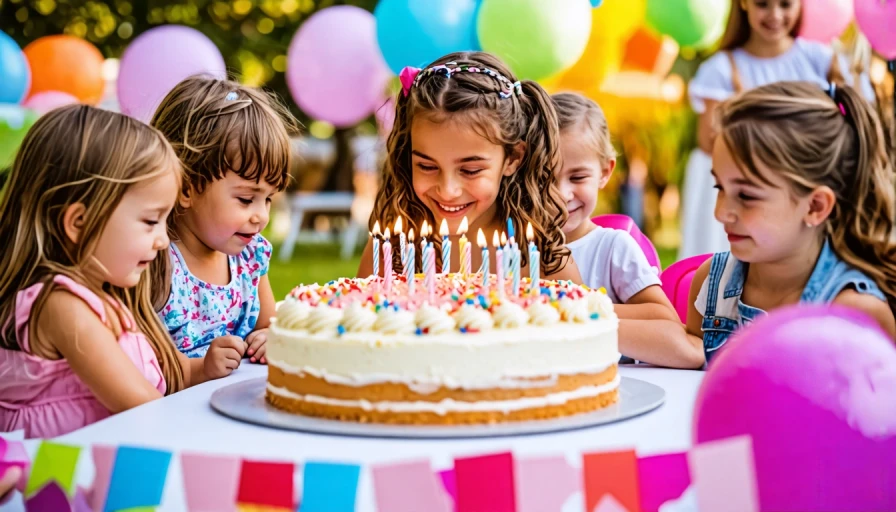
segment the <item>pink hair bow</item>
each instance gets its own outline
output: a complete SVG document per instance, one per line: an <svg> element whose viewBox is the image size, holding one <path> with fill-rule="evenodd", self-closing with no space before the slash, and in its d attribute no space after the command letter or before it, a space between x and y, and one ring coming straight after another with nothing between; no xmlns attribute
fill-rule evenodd
<svg viewBox="0 0 896 512"><path fill-rule="evenodd" d="M407 96L418 74L419 74L422 69L410 66L406 66L400 71L399 78L402 85L402 91L404 96Z"/></svg>

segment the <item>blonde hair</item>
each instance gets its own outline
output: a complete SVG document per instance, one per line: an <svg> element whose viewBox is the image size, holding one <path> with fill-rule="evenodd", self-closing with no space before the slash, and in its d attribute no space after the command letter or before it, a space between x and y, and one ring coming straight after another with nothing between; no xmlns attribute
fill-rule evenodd
<svg viewBox="0 0 896 512"><path fill-rule="evenodd" d="M496 217L502 219L511 218L518 232L531 222L537 243L541 250L541 262L546 275L553 274L565 266L570 253L562 229L568 215L554 177L560 165L558 120L549 96L535 81L521 80L518 92L503 98L498 94L508 88L500 79L482 72L455 72L448 78L441 74L422 76L406 95L399 95L396 105L395 123L388 139L388 158L384 167L384 173L369 223L371 227L376 220L391 222L401 215L406 221L435 224L434 215L416 195L412 186L411 143L411 128L414 117L418 115L438 120L461 119L494 144L502 146L506 155L510 155L521 141L527 145L516 174L502 177L496 202ZM511 83L516 81L507 66L497 58L484 52L459 52L444 56L428 66L443 65L466 67L487 68L507 78ZM521 264L529 264L524 250ZM399 255L393 254L393 264L398 265ZM434 244L439 246L442 240L434 236ZM441 250L436 250L437 259L441 257Z"/></svg>
<svg viewBox="0 0 896 512"><path fill-rule="evenodd" d="M299 131L298 122L276 98L260 90L245 86L233 81L195 75L180 82L169 92L155 112L150 124L161 132L170 143L184 168L185 178L182 187L183 194L202 193L209 184L224 177L229 170L245 179L259 183L263 180L279 191L285 190L289 182L293 153L291 137ZM155 290L153 301L157 310L163 308L170 292L170 262L167 254L160 254L152 264L152 272L164 285ZM173 241L177 239L175 227L184 210L177 204L168 221L169 235Z"/></svg>
<svg viewBox="0 0 896 512"><path fill-rule="evenodd" d="M578 93L563 92L552 95L551 98L558 115L560 132L573 131L586 137L586 141L604 166L610 161L616 159L617 153L611 142L607 120L600 106L594 101Z"/></svg>
<svg viewBox="0 0 896 512"><path fill-rule="evenodd" d="M731 0L731 7L726 29L721 39L720 46L720 51L730 51L743 46L749 39L752 30L749 24L749 20L746 11L741 5L741 1L752 1L750 0ZM802 3L800 13L794 26L789 34L791 38L795 38L799 35L802 25Z"/></svg>
<svg viewBox="0 0 896 512"><path fill-rule="evenodd" d="M885 294L892 310L896 304L896 245L893 241L896 200L894 196L894 171L888 155L881 124L869 105L859 93L848 87L833 88L833 98L816 84L808 82L778 82L753 89L718 106L719 135L744 173L768 185L768 180L759 169L759 164L780 174L789 182L795 195L803 197L819 186L828 186L837 195L834 208L825 224L825 232L837 256L873 279Z"/></svg>
<svg viewBox="0 0 896 512"><path fill-rule="evenodd" d="M35 323L50 294L56 287L53 282L54 275L64 275L85 286L98 296L121 302L134 314L138 329L145 335L158 358L169 394L184 388L184 378L175 347L151 304L150 295L155 283L148 272L143 272L136 287L127 290L108 285L97 287L85 278L84 267L91 263L96 246L109 218L130 186L172 172L181 178L181 167L172 149L159 132L129 117L83 105L74 105L54 110L40 118L26 135L16 158L0 204L0 238L6 244L0 256L0 346L12 350L22 350L13 323L17 293L36 283L45 284L34 304L30 318L29 331L34 337L38 331ZM62 216L69 206L78 203L86 208L81 239L73 246L63 229Z"/></svg>

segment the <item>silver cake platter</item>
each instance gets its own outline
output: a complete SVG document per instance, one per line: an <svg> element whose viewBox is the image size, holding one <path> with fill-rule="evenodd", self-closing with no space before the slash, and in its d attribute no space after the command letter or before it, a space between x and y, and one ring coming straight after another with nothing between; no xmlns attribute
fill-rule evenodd
<svg viewBox="0 0 896 512"><path fill-rule="evenodd" d="M588 413L554 419L477 425L398 425L339 421L292 414L275 408L266 402L264 397L267 381L266 377L233 383L217 390L211 396L210 405L216 412L236 420L269 427L321 434L361 437L400 438L471 438L528 435L587 428L626 420L649 412L661 406L665 400L665 392L663 388L641 380L627 377L621 377L619 402L609 407Z"/></svg>

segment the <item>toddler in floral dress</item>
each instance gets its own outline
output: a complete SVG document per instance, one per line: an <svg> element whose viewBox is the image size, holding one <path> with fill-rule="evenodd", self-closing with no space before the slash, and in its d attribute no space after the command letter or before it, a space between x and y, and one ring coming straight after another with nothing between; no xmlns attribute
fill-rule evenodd
<svg viewBox="0 0 896 512"><path fill-rule="evenodd" d="M275 301L267 274L271 255L271 244L260 234L268 222L272 196L286 187L291 156L290 125L295 126L292 117L277 102L262 92L233 82L194 76L178 84L165 98L150 122L169 139L184 166L185 176L180 198L169 223L172 244L165 255L154 262L159 277L168 276L170 286L155 291L154 302L177 348L189 357L202 357L216 338L233 337L245 342L245 355L252 362L267 363L264 356L268 325L275 311Z"/></svg>

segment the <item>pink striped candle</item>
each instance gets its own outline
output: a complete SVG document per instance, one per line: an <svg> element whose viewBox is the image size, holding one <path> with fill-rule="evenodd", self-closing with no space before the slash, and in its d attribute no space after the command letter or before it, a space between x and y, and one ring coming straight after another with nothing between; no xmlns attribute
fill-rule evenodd
<svg viewBox="0 0 896 512"><path fill-rule="evenodd" d="M495 230L493 238L493 244L496 249L496 268L497 286L499 298L503 299L505 295L504 276L504 268L505 264L503 256L504 252L500 243L498 232Z"/></svg>
<svg viewBox="0 0 896 512"><path fill-rule="evenodd" d="M386 228L384 233L383 254L384 282L384 293L387 297L391 290L393 274L392 255L392 247L390 239L391 234L389 228Z"/></svg>

